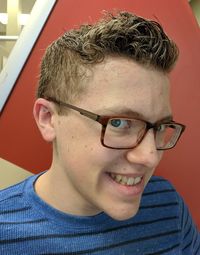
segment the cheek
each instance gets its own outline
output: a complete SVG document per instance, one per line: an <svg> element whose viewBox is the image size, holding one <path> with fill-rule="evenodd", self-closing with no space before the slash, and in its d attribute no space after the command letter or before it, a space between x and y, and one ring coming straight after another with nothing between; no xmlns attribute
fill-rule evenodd
<svg viewBox="0 0 200 255"><path fill-rule="evenodd" d="M59 145L59 153L61 156L63 161L65 161L65 165L73 167L87 168L88 171L97 167L102 167L113 159L115 154L113 150L103 147L100 141L100 137L96 135L86 133L86 132L76 130L76 132L74 131L70 135L66 132L60 135L58 143Z"/></svg>
<svg viewBox="0 0 200 255"><path fill-rule="evenodd" d="M115 150L110 149L103 146L100 141L101 130L101 126L94 122L94 127L89 121L89 126L85 122L80 124L80 120L74 122L66 121L68 122L60 126L57 132L58 155L59 159L58 163L64 171L71 175L72 173L79 181L82 178L86 179L86 176L89 176L89 181L94 180L101 176L101 173L109 169L111 165L115 163L119 157L119 152ZM73 123L73 125L70 124Z"/></svg>

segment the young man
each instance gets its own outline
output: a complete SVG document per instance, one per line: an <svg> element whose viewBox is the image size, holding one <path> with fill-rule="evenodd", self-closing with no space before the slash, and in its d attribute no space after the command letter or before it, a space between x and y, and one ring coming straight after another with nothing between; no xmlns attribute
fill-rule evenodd
<svg viewBox="0 0 200 255"><path fill-rule="evenodd" d="M0 254L57 254L76 255L80 254L139 255L173 254L196 255L200 254L200 236L182 199L169 182L159 177L152 177L154 171L161 159L164 151L175 146L185 127L173 120L169 97L169 72L173 68L178 56L178 50L174 42L169 39L158 23L144 19L126 12L121 12L115 16L109 15L94 25L85 25L76 30L68 31L48 48L41 64L41 72L36 101L34 107L34 116L43 138L53 144L53 155L52 164L49 170L1 192L0 199Z"/></svg>

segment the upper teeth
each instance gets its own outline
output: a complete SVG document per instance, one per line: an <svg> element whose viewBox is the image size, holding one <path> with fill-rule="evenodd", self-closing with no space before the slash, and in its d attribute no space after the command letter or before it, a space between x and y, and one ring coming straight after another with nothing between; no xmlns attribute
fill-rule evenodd
<svg viewBox="0 0 200 255"><path fill-rule="evenodd" d="M111 173L111 177L117 182L124 185L128 185L129 186L138 184L141 181L142 177L142 176L137 177L135 178L131 177L123 176L119 174L115 174Z"/></svg>

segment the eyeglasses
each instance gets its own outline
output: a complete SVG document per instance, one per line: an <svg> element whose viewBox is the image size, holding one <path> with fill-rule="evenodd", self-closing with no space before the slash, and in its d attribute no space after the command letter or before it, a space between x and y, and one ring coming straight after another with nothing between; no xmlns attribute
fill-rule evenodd
<svg viewBox="0 0 200 255"><path fill-rule="evenodd" d="M172 148L175 146L182 134L185 129L185 125L173 121L165 122L161 121L153 124L149 122L136 118L123 117L119 116L102 116L80 108L70 104L59 101L53 98L49 97L50 98L44 98L55 103L61 106L69 108L79 112L80 114L100 123L102 126L101 136L100 138L101 144L105 147L113 149L129 149L134 148L141 143L146 134L147 134L148 130L153 129L155 138L156 150L167 150Z"/></svg>

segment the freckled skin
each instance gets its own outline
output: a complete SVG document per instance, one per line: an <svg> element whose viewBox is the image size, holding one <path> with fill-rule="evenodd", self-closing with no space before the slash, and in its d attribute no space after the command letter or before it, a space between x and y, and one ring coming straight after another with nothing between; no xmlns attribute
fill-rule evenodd
<svg viewBox="0 0 200 255"><path fill-rule="evenodd" d="M134 149L122 150L115 150L103 147L100 142L101 128L100 124L79 114L80 113L71 110L67 116L58 116L54 110L52 119L53 123L53 134L52 143L56 141L57 153L54 150L52 164L48 172L40 177L36 183L36 191L47 202L61 211L77 215L94 215L103 211L115 219L121 220L130 218L136 214L140 205L141 194L130 198L123 195L108 181L107 172L111 172L125 174L131 173L144 175L145 186L155 170L162 157L162 152L156 150L153 131L149 131L139 146ZM171 114L171 110L169 100L169 81L166 75L153 69L148 69L128 59L117 57L110 57L93 68L93 75L88 83L88 88L81 98L72 104L100 115L110 114L105 109L110 107L114 108L123 107L129 108L143 115L147 121L155 122Z"/></svg>

